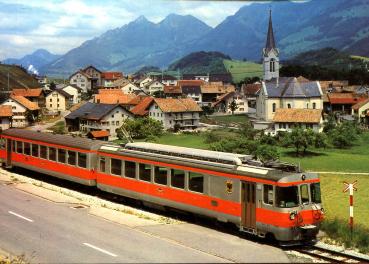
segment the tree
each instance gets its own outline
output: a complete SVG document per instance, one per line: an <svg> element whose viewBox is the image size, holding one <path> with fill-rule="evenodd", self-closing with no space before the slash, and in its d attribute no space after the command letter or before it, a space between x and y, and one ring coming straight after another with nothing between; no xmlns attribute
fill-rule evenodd
<svg viewBox="0 0 369 264"><path fill-rule="evenodd" d="M232 115L234 115L234 113L238 108L238 106L235 100L233 99L231 103L230 102L229 106L230 111L231 109Z"/></svg>
<svg viewBox="0 0 369 264"><path fill-rule="evenodd" d="M212 115L214 113L214 109L212 107L208 106L204 106L202 107L203 113L205 116Z"/></svg>
<svg viewBox="0 0 369 264"><path fill-rule="evenodd" d="M250 122L246 122L244 123L243 123L238 126L240 134L247 139L253 140L255 136L258 132L258 131L253 128Z"/></svg>
<svg viewBox="0 0 369 264"><path fill-rule="evenodd" d="M315 148L326 148L328 145L328 138L326 134L322 133L316 133L315 136L314 140L314 144Z"/></svg>
<svg viewBox="0 0 369 264"><path fill-rule="evenodd" d="M159 137L163 134L164 130L163 126L161 122L156 120L149 117L144 117L146 118L129 119L125 120L122 126L129 133L132 138L141 139L146 139L150 137ZM118 131L118 136L121 140L125 138L120 128Z"/></svg>
<svg viewBox="0 0 369 264"><path fill-rule="evenodd" d="M296 151L296 155L299 157L300 153L301 148L303 151L303 155L305 155L308 148L310 146L314 143L315 133L310 129L305 130L300 127L295 127L288 135L287 133L285 138L284 139L284 143L283 141L284 146L294 146L294 147Z"/></svg>
<svg viewBox="0 0 369 264"><path fill-rule="evenodd" d="M256 158L263 162L272 161L279 159L279 155L280 157L278 150L275 146L265 145L259 145L256 150L254 154Z"/></svg>
<svg viewBox="0 0 369 264"><path fill-rule="evenodd" d="M323 132L328 133L333 130L336 126L336 120L334 114L330 113L328 116L327 120L324 124Z"/></svg>
<svg viewBox="0 0 369 264"><path fill-rule="evenodd" d="M354 142L357 138L358 131L356 127L356 124L354 124L350 122L344 122L340 124L335 128L335 129L330 132L330 136L332 140L333 145L338 148L342 148L351 147L354 143Z"/></svg>

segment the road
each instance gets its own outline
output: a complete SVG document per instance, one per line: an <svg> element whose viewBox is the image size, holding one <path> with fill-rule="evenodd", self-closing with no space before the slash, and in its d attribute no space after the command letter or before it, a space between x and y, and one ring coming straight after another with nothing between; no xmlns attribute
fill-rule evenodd
<svg viewBox="0 0 369 264"><path fill-rule="evenodd" d="M73 209L71 205L54 203L21 191L5 184L0 184L0 239L0 248L15 255L25 254L27 259L32 262L83 263L152 262L218 262L287 262L288 259L283 252L278 249L265 245L261 245L238 237L190 224L167 225L163 224L147 225L134 228L117 224L89 214L88 209Z"/></svg>

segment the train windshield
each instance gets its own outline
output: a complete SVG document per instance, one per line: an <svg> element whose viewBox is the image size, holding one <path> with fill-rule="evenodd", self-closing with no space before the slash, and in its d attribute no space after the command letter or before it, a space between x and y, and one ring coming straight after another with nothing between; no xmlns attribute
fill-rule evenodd
<svg viewBox="0 0 369 264"><path fill-rule="evenodd" d="M276 187L276 206L282 208L289 208L298 206L299 201L298 196L298 190L297 186L293 186L289 187Z"/></svg>
<svg viewBox="0 0 369 264"><path fill-rule="evenodd" d="M311 199L313 203L321 203L321 196L320 183L314 183L310 185Z"/></svg>

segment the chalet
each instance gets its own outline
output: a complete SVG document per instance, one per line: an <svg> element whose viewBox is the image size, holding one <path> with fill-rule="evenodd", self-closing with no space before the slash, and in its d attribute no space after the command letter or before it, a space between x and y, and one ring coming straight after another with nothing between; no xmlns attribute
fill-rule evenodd
<svg viewBox="0 0 369 264"><path fill-rule="evenodd" d="M274 125L273 127L272 134L276 135L275 134L282 131L287 132L291 132L293 128L297 126L306 129L310 129L316 132L322 132L323 128L323 117L322 113L323 113L322 109L301 109L277 108L273 120Z"/></svg>
<svg viewBox="0 0 369 264"><path fill-rule="evenodd" d="M0 105L0 126L1 130L5 130L10 128L11 127L12 117L13 115L12 110L12 106L10 105Z"/></svg>
<svg viewBox="0 0 369 264"><path fill-rule="evenodd" d="M200 114L202 110L194 100L190 98L179 99L169 98L154 98L149 107L148 106L149 117L160 121L163 125L165 129L194 129L199 126Z"/></svg>
<svg viewBox="0 0 369 264"><path fill-rule="evenodd" d="M147 84L153 81L153 79L149 77L145 77L147 76L143 77L135 81L135 85L139 87L140 88L144 89Z"/></svg>
<svg viewBox="0 0 369 264"><path fill-rule="evenodd" d="M235 88L233 85L225 84L221 83L223 82L212 82L210 83L204 83L201 87L202 101L202 105L212 106L211 105L212 103L217 101L218 97L230 92L235 92Z"/></svg>
<svg viewBox="0 0 369 264"><path fill-rule="evenodd" d="M87 134L93 131L107 131L109 140L115 139L117 134L116 130L121 127L124 121L128 118L133 118L133 114L132 114L127 110L123 107L117 104L97 104L88 102L82 106L65 117L67 128L69 132L78 131L84 134Z"/></svg>
<svg viewBox="0 0 369 264"><path fill-rule="evenodd" d="M114 82L118 80L123 78L123 73L121 72L103 72L102 74L101 72L102 86L105 87L112 87L114 86Z"/></svg>
<svg viewBox="0 0 369 264"><path fill-rule="evenodd" d="M234 114L244 114L248 112L248 106L247 99L242 94L234 92L230 92L220 96L217 100L217 101L212 103L211 106L215 111L216 112L221 113ZM235 102L236 109L235 109L233 113L230 106L233 101Z"/></svg>
<svg viewBox="0 0 369 264"><path fill-rule="evenodd" d="M64 111L70 108L70 107L73 103L73 96L62 89L57 89L55 90L50 92L46 97L46 109L47 109L52 112L60 111Z"/></svg>
<svg viewBox="0 0 369 264"><path fill-rule="evenodd" d="M171 75L163 74L165 75L160 75L156 77L156 80L160 82L166 86L172 86L177 85L177 80L179 80L175 77Z"/></svg>
<svg viewBox="0 0 369 264"><path fill-rule="evenodd" d="M152 95L158 92L163 92L164 88L164 84L159 81L155 80L149 82L144 85L144 91L148 94Z"/></svg>
<svg viewBox="0 0 369 264"><path fill-rule="evenodd" d="M327 96L329 104L328 109L326 109L330 112L339 112L349 114L353 113L352 112L352 106L362 101L366 100L367 97L358 96L353 93L329 93Z"/></svg>
<svg viewBox="0 0 369 264"><path fill-rule="evenodd" d="M85 73L89 76L90 76L91 86L92 89L96 89L98 87L102 85L102 72L95 67L91 65L89 66L88 66L82 70Z"/></svg>
<svg viewBox="0 0 369 264"><path fill-rule="evenodd" d="M151 104L154 100L154 98L152 97L145 97L144 99L131 109L130 108L131 114L132 112L135 116L142 117L147 116L149 115L149 111L148 109Z"/></svg>
<svg viewBox="0 0 369 264"><path fill-rule="evenodd" d="M16 88L12 90L11 95L18 96L22 96L26 98L30 101L35 103L40 107L44 107L45 105L45 97L46 95L44 90L40 88L30 89L26 88L22 88L20 89Z"/></svg>
<svg viewBox="0 0 369 264"><path fill-rule="evenodd" d="M202 102L202 98L201 87L205 82L202 80L180 80L177 82L177 86L179 86L181 90L183 97L186 97L191 98L199 104L203 103Z"/></svg>
<svg viewBox="0 0 369 264"><path fill-rule="evenodd" d="M61 89L67 93L71 95L72 95L72 104L77 104L81 102L81 97L82 89L74 85L64 85L58 89Z"/></svg>
<svg viewBox="0 0 369 264"><path fill-rule="evenodd" d="M243 84L241 88L241 91L246 99L247 99L249 107L256 108L256 103L258 95L262 86L262 84L260 83L255 83L253 84Z"/></svg>
<svg viewBox="0 0 369 264"><path fill-rule="evenodd" d="M12 120L11 127L19 128L26 127L32 122L36 119L39 114L39 110L40 110L39 106L35 103L22 96L18 96L12 95L8 99L4 101L1 105L4 105L11 106L13 115Z"/></svg>
<svg viewBox="0 0 369 264"><path fill-rule="evenodd" d="M369 98L363 100L356 104L352 106L352 115L356 117L358 122L359 122L366 125L367 127L369 124Z"/></svg>
<svg viewBox="0 0 369 264"><path fill-rule="evenodd" d="M79 87L85 93L86 93L91 90L92 86L91 80L91 76L81 70L73 74L69 77L69 83L72 85Z"/></svg>

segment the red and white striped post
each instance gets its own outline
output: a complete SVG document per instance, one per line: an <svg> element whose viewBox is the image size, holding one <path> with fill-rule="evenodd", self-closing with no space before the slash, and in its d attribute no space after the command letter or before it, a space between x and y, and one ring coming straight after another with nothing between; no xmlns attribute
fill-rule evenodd
<svg viewBox="0 0 369 264"><path fill-rule="evenodd" d="M353 217L353 195L354 191L357 191L357 188L353 186L358 182L356 181L355 181L352 183L343 182L345 186L345 189L342 191L345 192L349 191L350 198L349 201L350 201L349 214L350 219L349 222L351 235L351 239L352 239L353 229L353 222L354 224Z"/></svg>

